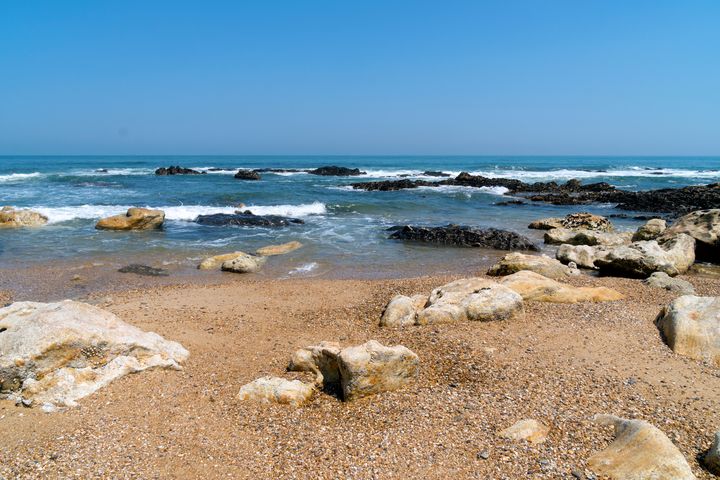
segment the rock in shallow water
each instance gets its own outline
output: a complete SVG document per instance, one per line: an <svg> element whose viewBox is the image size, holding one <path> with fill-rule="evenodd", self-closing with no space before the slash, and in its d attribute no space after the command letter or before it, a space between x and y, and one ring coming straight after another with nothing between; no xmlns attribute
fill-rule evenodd
<svg viewBox="0 0 720 480"><path fill-rule="evenodd" d="M168 276L169 274L166 270L145 265L137 264L132 264L120 268L117 272L124 273L131 273L144 276Z"/></svg>
<svg viewBox="0 0 720 480"><path fill-rule="evenodd" d="M503 276L512 274L524 270L532 271L549 278L557 280L565 278L569 276L578 274L578 270L573 270L559 261L551 258L545 255L531 255L514 252L504 256L498 263L494 265L488 270L487 274L491 276Z"/></svg>
<svg viewBox="0 0 720 480"><path fill-rule="evenodd" d="M295 218L285 217L274 215L254 215L250 213L237 213L233 214L221 214L199 215L194 221L199 224L203 225L218 226L249 226L272 227L281 227L296 224L304 224L303 220Z"/></svg>
<svg viewBox="0 0 720 480"><path fill-rule="evenodd" d="M116 215L104 218L98 221L95 228L105 230L150 230L162 228L165 217L165 212L161 210L157 210L142 208L129 208L125 214Z"/></svg>
<svg viewBox="0 0 720 480"><path fill-rule="evenodd" d="M172 166L168 167L162 167L155 170L155 175L165 176L170 175L196 175L205 174L206 172L197 171L195 170L178 166Z"/></svg>
<svg viewBox="0 0 720 480"><path fill-rule="evenodd" d="M596 473L607 476L615 480L696 480L684 456L663 432L647 422L640 420L630 420L608 415L598 415L593 419L596 423L615 426L615 439L606 449L593 455L588 461L588 467Z"/></svg>
<svg viewBox="0 0 720 480"><path fill-rule="evenodd" d="M323 166L313 170L309 170L308 173L313 175L326 176L354 176L363 175L367 173L356 168L352 169L352 168L333 166Z"/></svg>
<svg viewBox="0 0 720 480"><path fill-rule="evenodd" d="M695 359L707 361L716 366L720 366L720 297L703 297L692 295L684 295L674 300L661 310L655 322L668 346L675 352Z"/></svg>
<svg viewBox="0 0 720 480"><path fill-rule="evenodd" d="M276 245L270 245L257 249L256 254L262 256L269 256L280 255L288 253L303 247L303 243L296 241L293 241L282 244Z"/></svg>
<svg viewBox="0 0 720 480"><path fill-rule="evenodd" d="M230 253L217 255L203 259L199 265L198 264L198 269L205 270L212 270L219 269L224 262L230 260L234 259L240 256L247 255L246 253L239 251Z"/></svg>
<svg viewBox="0 0 720 480"><path fill-rule="evenodd" d="M261 176L257 171L240 169L234 175L234 179L247 180L254 181L261 180Z"/></svg>
<svg viewBox="0 0 720 480"><path fill-rule="evenodd" d="M267 260L266 257L256 256L247 254L243 254L234 258L224 261L221 266L221 270L236 273L255 273L261 270Z"/></svg>
<svg viewBox="0 0 720 480"><path fill-rule="evenodd" d="M48 408L55 406L75 406L77 400L92 393L124 375L155 367L177 369L189 354L179 343L166 340L153 332L145 332L124 322L111 313L87 304L67 300L54 303L17 302L0 310L0 390L3 395L22 400L33 405L43 404Z"/></svg>
<svg viewBox="0 0 720 480"><path fill-rule="evenodd" d="M534 243L527 238L514 232L491 228L483 229L475 227L452 225L440 227L400 226L392 227L393 232L390 236L391 239L406 240L427 243L463 247L473 247L490 248L502 250L529 250L538 251L539 249Z"/></svg>
<svg viewBox="0 0 720 480"><path fill-rule="evenodd" d="M38 226L46 224L49 221L47 217L37 212L27 209L16 209L9 206L5 206L0 209L0 227L23 227Z"/></svg>

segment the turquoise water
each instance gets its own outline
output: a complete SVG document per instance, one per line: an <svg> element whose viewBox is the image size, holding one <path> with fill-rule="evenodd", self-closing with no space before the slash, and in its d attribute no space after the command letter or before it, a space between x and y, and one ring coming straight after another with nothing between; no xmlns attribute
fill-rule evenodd
<svg viewBox="0 0 720 480"><path fill-rule="evenodd" d="M439 225L453 223L512 229L539 240L539 233L525 229L528 222L539 217L563 215L578 208L541 205L508 207L494 205L510 198L502 195L503 189L475 189L463 187L422 188L395 192L353 191L346 186L356 181L391 179L402 175L420 179L424 170L441 170L454 175L462 171L493 177L516 178L527 182L578 179L585 183L605 181L624 189L639 190L720 182L720 157L369 157L130 156L126 157L77 157L47 156L43 157L0 157L0 205L35 208L49 217L49 225L38 229L0 230L0 266L16 266L51 260L88 260L114 258L125 263L138 259L175 268L192 268L202 256L236 250L251 251L263 245L298 239L307 246L283 260L275 260L269 271L279 275L314 275L338 269L361 275L395 271L401 266L415 273L433 273L453 263L481 262L494 252L415 246L388 240L385 229L396 224ZM233 212L240 202L256 214L276 214L302 218L306 224L279 229L199 226L191 221L199 214ZM100 217L124 212L129 206L146 206L166 210L166 228L157 232L110 232L94 230L94 224ZM356 167L369 173L360 177L321 177L305 174L262 174L262 181L250 182L232 178L237 168L313 168L325 165ZM220 168L225 170L197 176L155 176L156 167L176 165L197 169ZM602 214L621 213L604 204L585 209ZM636 228L640 221L620 219L614 221L622 229Z"/></svg>

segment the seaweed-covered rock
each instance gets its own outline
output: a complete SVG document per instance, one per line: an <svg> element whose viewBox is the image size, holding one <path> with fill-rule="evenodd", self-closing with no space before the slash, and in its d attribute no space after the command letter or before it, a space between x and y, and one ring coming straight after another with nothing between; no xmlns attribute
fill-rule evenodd
<svg viewBox="0 0 720 480"><path fill-rule="evenodd" d="M138 264L131 264L118 269L118 272L123 273L132 273L137 275L146 276L168 276L169 274L167 270L146 265Z"/></svg>
<svg viewBox="0 0 720 480"><path fill-rule="evenodd" d="M326 176L357 176L366 174L367 172L361 171L357 168L351 168L335 166L323 166L310 171L306 172L313 175Z"/></svg>
<svg viewBox="0 0 720 480"><path fill-rule="evenodd" d="M272 215L255 215L247 213L223 214L219 214L199 215L194 221L199 224L213 226L246 226L269 227L282 227L294 224L304 224L303 220L295 218Z"/></svg>
<svg viewBox="0 0 720 480"><path fill-rule="evenodd" d="M514 232L491 228L483 229L475 227L454 225L453 224L442 227L400 226L392 228L393 232L390 236L391 239L406 240L427 243L461 247L473 247L492 248L502 250L527 250L538 251L539 249L531 240Z"/></svg>
<svg viewBox="0 0 720 480"><path fill-rule="evenodd" d="M178 166L170 166L168 167L162 167L155 170L155 175L167 176L168 175L194 175L207 174L204 172Z"/></svg>
<svg viewBox="0 0 720 480"><path fill-rule="evenodd" d="M239 169L234 176L235 179L255 181L257 180L261 180L260 174L256 171L251 170Z"/></svg>

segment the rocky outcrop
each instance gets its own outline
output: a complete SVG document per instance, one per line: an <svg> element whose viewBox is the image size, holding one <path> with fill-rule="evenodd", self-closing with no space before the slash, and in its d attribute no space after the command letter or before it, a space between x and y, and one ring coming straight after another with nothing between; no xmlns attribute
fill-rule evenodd
<svg viewBox="0 0 720 480"><path fill-rule="evenodd" d="M213 226L242 226L265 227L282 227L297 224L304 224L303 220L295 218L272 215L255 215L248 212L243 213L199 215L194 221L199 224Z"/></svg>
<svg viewBox="0 0 720 480"><path fill-rule="evenodd" d="M703 458L703 464L707 470L717 476L720 476L720 431L715 434L713 443L710 448L706 453Z"/></svg>
<svg viewBox="0 0 720 480"><path fill-rule="evenodd" d="M48 410L60 406L75 406L77 400L89 395L124 375L156 367L178 369L189 354L180 344L166 340L153 332L145 332L124 322L111 313L87 304L67 300L55 303L16 302L0 310L0 394L27 405L42 405Z"/></svg>
<svg viewBox="0 0 720 480"><path fill-rule="evenodd" d="M206 172L197 171L195 170L178 166L170 166L168 167L162 167L155 170L155 175L164 175L162 176L171 175L195 175L206 174Z"/></svg>
<svg viewBox="0 0 720 480"><path fill-rule="evenodd" d="M399 180L377 181L370 182L354 183L350 185L354 189L369 191L394 191L408 189L412 189L420 187L429 187L438 186L438 182L432 182L424 180L417 180L401 179Z"/></svg>
<svg viewBox="0 0 720 480"><path fill-rule="evenodd" d="M252 401L264 403L269 403L286 404L297 407L309 402L316 391L313 385L309 385L298 380L288 380L276 377L261 377L252 382L242 386L237 396L238 400L243 401Z"/></svg>
<svg viewBox="0 0 720 480"><path fill-rule="evenodd" d="M397 295L388 303L383 312L380 322L380 326L386 326L391 327L412 325L416 324L418 312L425 308L428 300L428 296L419 294L411 297L403 295Z"/></svg>
<svg viewBox="0 0 720 480"><path fill-rule="evenodd" d="M603 259L612 251L613 247L599 246L576 245L562 244L556 253L556 258L561 262L567 264L574 262L579 268L596 269L595 261L598 259Z"/></svg>
<svg viewBox="0 0 720 480"><path fill-rule="evenodd" d="M156 277L163 276L169 276L167 270L146 265L138 264L131 264L118 269L118 272L123 273L132 273L137 275L146 276L152 276Z"/></svg>
<svg viewBox="0 0 720 480"><path fill-rule="evenodd" d="M642 282L645 284L652 287L665 289L671 292L683 295L691 295L695 293L693 285L689 282L678 278L671 277L663 272L655 272Z"/></svg>
<svg viewBox="0 0 720 480"><path fill-rule="evenodd" d="M296 241L292 241L283 244L275 245L270 245L260 248L256 250L256 254L260 256L269 256L280 255L288 253L298 249L304 245L300 242Z"/></svg>
<svg viewBox="0 0 720 480"><path fill-rule="evenodd" d="M219 269L224 262L230 260L234 259L240 256L247 255L246 253L239 251L230 253L217 255L206 258L198 265L198 269L205 270L215 270Z"/></svg>
<svg viewBox="0 0 720 480"><path fill-rule="evenodd" d="M125 214L117 215L104 218L98 221L95 227L96 229L111 230L152 230L162 228L165 217L165 211L142 208L129 208Z"/></svg>
<svg viewBox="0 0 720 480"><path fill-rule="evenodd" d="M468 278L455 281L433 290L428 300L427 307L418 312L416 322L419 325L468 321L489 321L510 320L522 316L524 312L522 297L510 289L495 282L481 278Z"/></svg>
<svg viewBox="0 0 720 480"><path fill-rule="evenodd" d="M331 342L323 342L319 345L303 348L294 353L289 366L290 370L314 372L316 376L316 385L322 385L326 388L335 384L340 387L344 401L349 401L387 391L396 390L412 382L417 376L419 365L419 358L415 353L403 346L386 347L373 339L364 344L340 349L338 344Z"/></svg>
<svg viewBox="0 0 720 480"><path fill-rule="evenodd" d="M615 301L625 298L622 294L606 287L576 287L561 283L530 271L522 271L503 278L500 283L521 295L524 300L559 303L594 302Z"/></svg>
<svg viewBox="0 0 720 480"><path fill-rule="evenodd" d="M655 218L649 220L643 225L637 229L632 238L632 242L638 241L653 240L659 237L666 229L666 220Z"/></svg>
<svg viewBox="0 0 720 480"><path fill-rule="evenodd" d="M714 209L702 210L693 212L678 219L668 228L663 233L661 239L665 239L672 238L679 234L688 234L696 240L696 258L701 261L712 261L717 263L720 259L720 209L716 208Z"/></svg>
<svg viewBox="0 0 720 480"><path fill-rule="evenodd" d="M564 228L563 223L564 218L554 217L550 217L532 221L528 226L529 229L544 230L550 230L558 228Z"/></svg>
<svg viewBox="0 0 720 480"><path fill-rule="evenodd" d="M674 300L661 310L655 322L666 344L676 353L698 360L706 361L720 367L720 297L703 297L691 295L684 295Z"/></svg>
<svg viewBox="0 0 720 480"><path fill-rule="evenodd" d="M0 209L0 228L11 227L28 227L44 225L48 222L48 218L40 213L27 209L16 209L9 206L5 206Z"/></svg>
<svg viewBox="0 0 720 480"><path fill-rule="evenodd" d="M641 420L630 420L608 415L598 415L593 419L597 424L614 426L615 432L615 439L606 449L593 455L588 461L588 466L594 473L606 476L614 480L696 480L684 456L664 433L649 423Z"/></svg>
<svg viewBox="0 0 720 480"><path fill-rule="evenodd" d="M452 176L448 173L447 173L440 171L424 171L422 175L426 176L437 177L449 177Z"/></svg>
<svg viewBox="0 0 720 480"><path fill-rule="evenodd" d="M554 217L537 220L528 225L528 228L534 229L549 230L558 228L572 230L588 230L596 232L612 232L614 227L608 218L584 212L570 214L563 218L558 218Z"/></svg>
<svg viewBox="0 0 720 480"><path fill-rule="evenodd" d="M576 270L571 269L557 260L544 255L531 255L514 252L504 256L499 262L494 265L488 270L487 274L491 276L505 276L525 270L532 271L549 278L559 280L580 273Z"/></svg>
<svg viewBox="0 0 720 480"><path fill-rule="evenodd" d="M260 174L256 171L251 170L239 169L234 176L235 179L255 181L257 180L261 180Z"/></svg>
<svg viewBox="0 0 720 480"><path fill-rule="evenodd" d="M511 426L499 432L499 435L505 438L516 441L527 441L533 444L539 444L545 442L550 429L542 423L533 419L525 419L517 422Z"/></svg>
<svg viewBox="0 0 720 480"><path fill-rule="evenodd" d="M695 240L687 235L681 234L661 244L656 241L645 241L635 242L626 246L615 247L603 258L598 258L593 262L604 274L626 276L636 278L645 278L655 272L664 272L671 276L675 276L686 272L695 260Z"/></svg>
<svg viewBox="0 0 720 480"><path fill-rule="evenodd" d="M247 254L243 254L225 261L221 265L221 270L236 273L255 273L261 270L267 260L266 257L260 256L255 256Z"/></svg>
<svg viewBox="0 0 720 480"><path fill-rule="evenodd" d="M335 166L323 166L310 171L306 172L313 175L326 176L357 176L366 174L367 173L356 168L353 169L351 168Z"/></svg>
<svg viewBox="0 0 720 480"><path fill-rule="evenodd" d="M540 250L537 246L527 238L514 232L491 228L485 229L467 226L451 225L441 227L399 226L390 228L394 232L390 235L391 239L404 240L460 247L473 247L490 248L502 250Z"/></svg>
<svg viewBox="0 0 720 480"><path fill-rule="evenodd" d="M593 246L597 245L612 246L628 244L631 243L632 233L628 232L616 233L611 233L587 230L574 230L563 228L554 228L545 233L544 240L545 244L559 245L563 244L578 245L588 245Z"/></svg>

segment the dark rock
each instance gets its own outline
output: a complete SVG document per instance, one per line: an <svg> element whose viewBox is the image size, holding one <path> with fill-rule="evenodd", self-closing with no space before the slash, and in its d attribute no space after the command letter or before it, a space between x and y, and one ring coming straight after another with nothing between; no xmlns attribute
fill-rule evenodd
<svg viewBox="0 0 720 480"><path fill-rule="evenodd" d="M260 174L255 171L249 170L240 169L234 176L234 178L244 180L260 180L261 178Z"/></svg>
<svg viewBox="0 0 720 480"><path fill-rule="evenodd" d="M168 276L169 274L166 270L145 265L137 264L133 264L122 267L117 272L126 273L131 273L139 275L148 276Z"/></svg>
<svg viewBox="0 0 720 480"><path fill-rule="evenodd" d="M294 224L304 224L303 220L299 219L274 215L254 215L246 211L245 213L200 215L194 220L198 224L214 226L249 226L272 227L282 227Z"/></svg>
<svg viewBox="0 0 720 480"><path fill-rule="evenodd" d="M519 200L509 200L511 201L496 202L495 205L498 206L508 206L523 205L527 205L527 203L523 201Z"/></svg>
<svg viewBox="0 0 720 480"><path fill-rule="evenodd" d="M451 175L447 173L440 171L426 171L422 173L424 176L441 177L450 177Z"/></svg>
<svg viewBox="0 0 720 480"><path fill-rule="evenodd" d="M525 237L514 232L491 228L483 229L467 226L451 225L439 227L402 226L392 227L394 232L390 235L391 239L407 240L420 242L463 247L475 247L492 248L502 250L530 250L539 251L538 247Z"/></svg>
<svg viewBox="0 0 720 480"><path fill-rule="evenodd" d="M178 166L171 166L169 167L164 167L158 168L155 172L156 175L193 175L206 174L206 172L202 172L191 169Z"/></svg>
<svg viewBox="0 0 720 480"><path fill-rule="evenodd" d="M324 166L313 170L309 170L308 173L310 174L322 176L354 176L363 175L367 173L362 171L356 168L354 169L344 167L334 166Z"/></svg>
<svg viewBox="0 0 720 480"><path fill-rule="evenodd" d="M108 169L104 168L99 169L95 170L95 172L100 173L109 173Z"/></svg>
<svg viewBox="0 0 720 480"><path fill-rule="evenodd" d="M356 183L350 185L355 189L370 191L392 191L416 188L422 186L438 186L438 182L431 182L423 180L413 180L404 179L400 180L380 181Z"/></svg>

